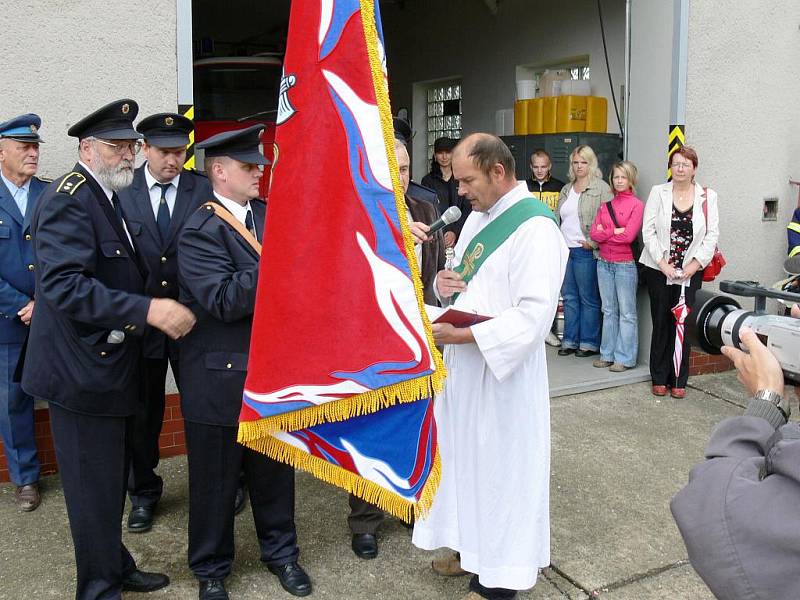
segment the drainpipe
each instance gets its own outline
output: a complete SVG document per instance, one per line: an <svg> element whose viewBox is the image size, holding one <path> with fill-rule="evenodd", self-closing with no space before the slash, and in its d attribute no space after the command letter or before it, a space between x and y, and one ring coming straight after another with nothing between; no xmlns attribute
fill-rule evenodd
<svg viewBox="0 0 800 600"><path fill-rule="evenodd" d="M625 17L625 44L624 67L624 85L625 95L623 101L624 118L623 129L623 159L627 160L628 156L629 124L629 118L630 108L629 104L630 98L630 81L631 39L631 0L626 0Z"/></svg>

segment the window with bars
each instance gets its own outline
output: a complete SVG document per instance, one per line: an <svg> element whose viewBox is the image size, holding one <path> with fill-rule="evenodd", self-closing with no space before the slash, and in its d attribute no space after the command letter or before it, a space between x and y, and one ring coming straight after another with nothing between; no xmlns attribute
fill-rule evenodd
<svg viewBox="0 0 800 600"><path fill-rule="evenodd" d="M428 156L432 156L434 141L440 137L449 137L455 139L461 138L462 126L461 97L461 81L452 81L444 84L438 84L428 89L427 94L427 136Z"/></svg>

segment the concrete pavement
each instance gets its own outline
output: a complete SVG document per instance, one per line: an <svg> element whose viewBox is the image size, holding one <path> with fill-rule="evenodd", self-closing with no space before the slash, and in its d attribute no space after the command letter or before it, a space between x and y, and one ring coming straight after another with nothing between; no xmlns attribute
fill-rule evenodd
<svg viewBox="0 0 800 600"><path fill-rule="evenodd" d="M610 600L643 600L667 598L701 600L714 598L686 561L687 555L669 511L669 499L686 481L689 470L700 458L712 426L723 418L739 414L747 399L732 373L692 377L686 400L655 399L644 382L596 392L559 397L552 400L553 447L552 466L552 567L544 572L535 588L520 594L521 600L581 599L598 597ZM297 487L297 515L302 563L315 581L314 599L459 599L465 592L466 578L446 579L435 576L428 567L432 556L410 545L410 532L394 519L387 519L381 531L380 557L371 561L358 560L349 549L346 493L299 473ZM67 599L74 595L74 567L71 541L58 476L43 479L44 503L35 513L21 514L13 506L13 486L0 486L0 598ZM146 534L124 534L125 541L142 569L167 572L173 580L171 586L148 597L183 599L197 598L197 585L186 565L187 477L185 457L163 461L160 470L165 480L165 492L153 530ZM260 563L250 510L237 517L237 557L233 575L227 583L233 599L241 600L290 598Z"/></svg>

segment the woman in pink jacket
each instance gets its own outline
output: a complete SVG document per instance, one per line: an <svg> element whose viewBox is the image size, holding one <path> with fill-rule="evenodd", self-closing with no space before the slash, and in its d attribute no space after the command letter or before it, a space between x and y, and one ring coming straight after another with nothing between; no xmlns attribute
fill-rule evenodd
<svg viewBox="0 0 800 600"><path fill-rule="evenodd" d="M598 281L601 299L603 319L600 358L593 362L593 366L600 368L608 367L611 372L622 372L635 366L638 352L637 285L637 269L631 246L640 231L642 224L644 205L635 195L634 188L637 178L637 169L633 163L623 160L614 165L610 179L615 195L611 201L601 204L590 230L590 236L599 245L599 259L597 265Z"/></svg>

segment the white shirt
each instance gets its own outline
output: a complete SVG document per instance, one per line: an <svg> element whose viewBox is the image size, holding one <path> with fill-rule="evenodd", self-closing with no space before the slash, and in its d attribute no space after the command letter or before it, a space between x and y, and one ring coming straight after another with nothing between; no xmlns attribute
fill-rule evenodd
<svg viewBox="0 0 800 600"><path fill-rule="evenodd" d="M106 196L113 209L114 206L112 200L114 192L105 186L93 172L89 166L79 160L78 162L90 175L97 183L99 185ZM134 247L132 239L127 227L127 225L123 217L122 222L124 230L132 248Z"/></svg>
<svg viewBox="0 0 800 600"><path fill-rule="evenodd" d="M236 219L246 226L246 218L247 212L251 210L250 202L243 206L236 202L225 197L214 191L214 195L223 205L227 209L231 212ZM254 228L255 226L255 220L254 223ZM254 219L254 214L252 218Z"/></svg>
<svg viewBox="0 0 800 600"><path fill-rule="evenodd" d="M29 178L22 186L18 187L12 182L0 171L0 176L18 207L23 217L25 216L28 201L31 178Z"/></svg>
<svg viewBox="0 0 800 600"><path fill-rule="evenodd" d="M159 182L154 178L149 169L149 164L146 164L144 171L146 181L149 193L151 205L155 217L157 220L159 207L161 196L161 188L158 186ZM180 174L178 174L174 179L169 182L164 182L171 184L166 193L166 200L170 216L172 216L176 200Z"/></svg>
<svg viewBox="0 0 800 600"><path fill-rule="evenodd" d="M580 226L579 211L579 204L580 194L575 191L574 186L572 186L567 199L560 208L561 226L561 231L569 248L574 248L582 246L581 242L586 240Z"/></svg>

